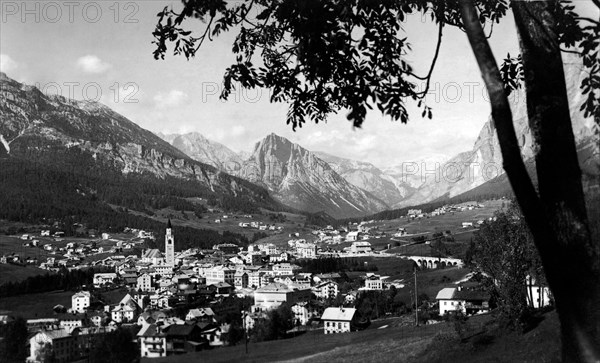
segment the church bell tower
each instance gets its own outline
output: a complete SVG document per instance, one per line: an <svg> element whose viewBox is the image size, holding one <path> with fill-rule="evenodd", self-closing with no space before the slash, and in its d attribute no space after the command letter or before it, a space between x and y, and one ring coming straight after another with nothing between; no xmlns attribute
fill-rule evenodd
<svg viewBox="0 0 600 363"><path fill-rule="evenodd" d="M175 264L174 251L174 237L172 233L172 227L170 219L169 218L166 230L165 241L165 260L166 264L170 266L174 266Z"/></svg>

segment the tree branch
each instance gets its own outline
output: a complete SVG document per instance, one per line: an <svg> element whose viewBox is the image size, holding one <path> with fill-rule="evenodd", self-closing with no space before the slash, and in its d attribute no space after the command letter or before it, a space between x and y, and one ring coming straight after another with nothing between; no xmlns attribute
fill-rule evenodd
<svg viewBox="0 0 600 363"><path fill-rule="evenodd" d="M439 22L438 33L438 38L434 55L429 71L426 77L422 77L418 76L411 72L409 74L418 79L422 80L426 80L426 86L424 91L420 93L422 96L426 95L430 86L430 82L433 71L438 58L442 40L444 23L442 19L438 18Z"/></svg>
<svg viewBox="0 0 600 363"><path fill-rule="evenodd" d="M560 48L561 53L562 52L576 54L580 56L582 56L585 54L577 51L571 50Z"/></svg>
<svg viewBox="0 0 600 363"><path fill-rule="evenodd" d="M211 17L203 35L199 38L200 42L199 43L195 49L194 53L198 51L203 43L208 34L209 38L210 37L209 33L211 28L212 23L214 19L214 16L211 16Z"/></svg>
<svg viewBox="0 0 600 363"><path fill-rule="evenodd" d="M492 110L492 116L497 133L503 158L503 165L518 202L523 212L524 216L534 235L545 235L549 228L543 218L541 203L522 159L521 153L513 122L511 110L498 67L491 49L484 33L472 0L460 0L460 6L463 24L489 94Z"/></svg>

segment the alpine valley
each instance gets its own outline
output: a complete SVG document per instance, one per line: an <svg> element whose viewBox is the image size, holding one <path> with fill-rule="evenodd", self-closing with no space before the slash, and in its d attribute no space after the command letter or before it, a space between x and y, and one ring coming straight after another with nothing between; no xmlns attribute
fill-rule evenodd
<svg viewBox="0 0 600 363"><path fill-rule="evenodd" d="M418 167L424 165L418 161L409 174L401 159L396 166L382 168L367 162L343 158L323 152L314 152L275 134L269 134L257 142L252 151L239 153L198 133L178 134L155 134L142 128L104 105L42 94L37 88L19 83L3 73L0 77L0 164L1 204L7 206L0 218L16 218L34 220L38 217L70 217L73 221L82 222L91 214L107 215L125 209L151 214L151 210L167 205L201 213L204 208L214 206L227 210L251 211L261 208L273 211L288 211L306 213L323 213L337 219L362 217L386 210L407 207L466 195L476 199L478 194L511 194L501 166L502 160L492 120L486 122L472 148L451 158L436 169L452 173L439 176L424 175ZM571 118L579 147L584 181L597 180L599 155L593 120L584 118L579 111L581 71L577 64L566 62L565 67L569 96L573 101ZM531 138L527 124L525 99L522 89L512 96L512 108L524 159L530 159L533 154Z"/></svg>
<svg viewBox="0 0 600 363"><path fill-rule="evenodd" d="M343 158L323 152L311 152L273 133L257 143L250 156L236 153L219 143L209 140L197 133L181 135L160 135L182 152L199 161L203 162L267 188L278 201L301 210L314 211L324 211L335 217L347 217L367 214L389 208L400 208L419 205L433 201L442 201L463 195L477 199L481 194L503 196L511 195L512 191L503 170L500 148L491 116L481 130L472 148L456 155L441 163L429 163L422 161L405 161L394 166L381 168L367 162ZM585 119L578 109L583 99L579 88L583 75L580 64L567 58L565 65L565 74L571 107L571 116L578 149L584 184L597 184L599 151L594 121L590 118ZM520 89L511 95L510 100L523 157L533 171L531 160L534 152L528 123L524 90Z"/></svg>

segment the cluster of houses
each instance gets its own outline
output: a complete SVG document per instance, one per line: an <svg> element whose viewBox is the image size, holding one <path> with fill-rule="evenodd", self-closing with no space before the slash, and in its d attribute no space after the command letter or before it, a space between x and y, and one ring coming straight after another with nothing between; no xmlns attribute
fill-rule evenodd
<svg viewBox="0 0 600 363"><path fill-rule="evenodd" d="M344 242L351 242L363 240L368 240L371 238L381 238L386 236L385 232L378 231L378 226L368 226L375 221L363 221L359 223L356 222L347 224L349 226L342 226L334 229L331 225L321 229L312 231L312 234L317 237L317 242L332 245L340 244Z"/></svg>
<svg viewBox="0 0 600 363"><path fill-rule="evenodd" d="M363 286L353 291L341 291L342 276L338 273L316 274L304 272L298 265L263 257L272 255L280 258L280 251L269 244L254 245L247 252L232 244L216 244L211 251L188 250L175 253L173 233L169 222L165 239L165 253L152 249L145 251L140 258L133 256L111 259L113 271L94 274L93 279L94 290L83 290L72 294L70 308L58 305L53 308L55 313L52 318L27 320L30 331L28 362L43 362L49 350L58 363L85 359L98 337L122 326L135 326L136 336L142 357L157 358L227 345L232 327L224 318L235 306L223 302L230 297L251 298L252 306L241 312L243 329L250 332L259 322L269 318L269 312L285 304L291 309L295 326L321 327L324 334L345 333L365 328L365 322L358 310L352 307L361 291L379 291L391 288L404 288L402 281L390 281L387 277L367 272L363 277ZM478 291L468 290L458 286L440 290L436 298L440 315L460 311L466 314L477 314L489 311L489 295ZM316 249L315 245L298 239L288 242L297 254L299 249ZM545 304L547 291L529 288L538 305ZM116 303L107 303L102 295L110 292L123 294Z"/></svg>
<svg viewBox="0 0 600 363"><path fill-rule="evenodd" d="M282 231L284 227L280 226L276 226L275 224L264 224L263 222L253 221L251 222L239 222L239 227L246 228L250 228L257 229L261 231Z"/></svg>
<svg viewBox="0 0 600 363"><path fill-rule="evenodd" d="M292 253L307 258L316 256L317 245L299 239L290 241L292 252L282 251L270 244L252 245L246 252L232 244L216 244L211 251L194 249L174 252L174 236L169 223L165 239L165 253L155 249L145 250L141 257L116 255L97 261L98 265L111 266L113 271L93 274L93 290L82 290L72 295L70 308L56 306L54 310L66 313L56 318L29 321L33 336L30 340L30 362L43 361L43 353L51 349L58 362L81 359L90 348L91 337L111 331L122 325L136 325L140 327L137 337L142 357L161 357L193 351L226 344L230 326L217 318L227 313L222 304L223 299L233 295L252 298L253 304L243 315L243 326L249 331L260 321L268 318L268 312L285 303L292 309L295 325L309 325L313 322L326 322L326 333L343 332L357 329L355 309L328 306L334 302L353 303L359 291L352 291L342 295L340 291L341 274L322 274L302 273L300 267L286 260ZM381 290L389 287L381 276L370 274L365 277L365 286L359 290ZM127 290L117 303L111 304L103 301L102 294L112 291L122 291L123 286ZM175 313L189 306L185 319ZM200 300L202 307L196 306Z"/></svg>
<svg viewBox="0 0 600 363"><path fill-rule="evenodd" d="M428 217L432 217L447 214L445 213L461 212L469 210L479 209L486 207L482 204L476 203L467 203L469 204L455 205L445 205L437 208L431 212L427 213L422 211L422 209L409 209L407 212L406 217L410 219L418 219Z"/></svg>
<svg viewBox="0 0 600 363"><path fill-rule="evenodd" d="M244 221L238 222L238 226L242 228L252 229L256 229L260 231L282 231L284 228L275 224L263 223L265 222L252 220L250 221ZM223 223L228 220L232 218L238 219L240 216L233 215L233 216L225 214L215 219L214 218L214 223L219 224ZM252 215L244 215L241 217L248 219L252 219Z"/></svg>
<svg viewBox="0 0 600 363"><path fill-rule="evenodd" d="M101 241L93 240L67 243L63 242L64 232L59 231L52 234L49 230L41 230L38 236L31 234L24 234L19 237L24 241L21 246L27 249L0 256L0 263L7 263L25 265L34 265L42 269L55 272L63 268L73 269L90 267L105 262L110 265L110 260L119 259L118 253L132 253L134 247L143 244L146 239L156 239L153 233L138 229L126 228L124 232L136 236L129 241L113 238L108 233L101 233ZM99 263L96 256L100 254L111 254ZM95 237L95 230L91 236Z"/></svg>

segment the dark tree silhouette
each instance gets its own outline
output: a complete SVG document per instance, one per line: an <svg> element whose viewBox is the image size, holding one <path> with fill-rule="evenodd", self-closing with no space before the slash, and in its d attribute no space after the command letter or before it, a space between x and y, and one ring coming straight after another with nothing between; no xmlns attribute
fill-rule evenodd
<svg viewBox="0 0 600 363"><path fill-rule="evenodd" d="M135 335L129 330L122 328L118 328L117 330L98 337L94 342L94 346L90 354L90 362L99 363L130 362L134 362L138 360L139 356L139 350L135 340Z"/></svg>
<svg viewBox="0 0 600 363"><path fill-rule="evenodd" d="M24 362L28 354L26 346L28 337L28 332L26 322L22 317L19 317L8 325L4 335L4 339L0 343L0 361L10 363L15 362Z"/></svg>
<svg viewBox="0 0 600 363"><path fill-rule="evenodd" d="M579 16L567 2L551 1L532 2L499 0L400 1L328 0L284 1L250 0L229 3L222 0L204 1L184 1L180 13L167 8L161 11L155 33L155 59L164 58L169 42L174 44L173 54L193 58L203 42L225 31L233 30L238 32L232 48L237 61L225 71L223 98L227 98L235 81L248 88L265 87L272 89L271 101L290 103L287 121L294 129L307 120L324 121L329 113L348 109L348 118L357 128L362 125L368 108L375 106L394 120L409 121L403 100L416 100L423 116L431 117L431 110L422 100L427 91L419 92L414 83L418 78L429 83L445 25L456 26L466 32L487 88L503 157L503 165L540 254L550 286L555 297L561 323L564 361L600 361L597 343L600 339L600 251L600 241L591 238L569 113L563 68L560 58L561 46L581 55L588 74L581 85L587 99L581 109L600 125L598 90L600 86L598 51L600 24L597 20ZM430 71L424 76L415 75L403 56L410 48L400 23L413 13L428 13L438 25L438 43ZM529 118L534 137L539 194L528 174L522 159L507 97L514 76L522 76L525 82ZM501 21L511 5L519 34L522 58L504 66L502 75L489 45L481 23ZM183 21L189 18L197 18L206 22L205 30L198 35L183 28ZM600 7L600 2L592 0L594 5Z"/></svg>

